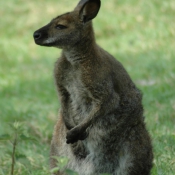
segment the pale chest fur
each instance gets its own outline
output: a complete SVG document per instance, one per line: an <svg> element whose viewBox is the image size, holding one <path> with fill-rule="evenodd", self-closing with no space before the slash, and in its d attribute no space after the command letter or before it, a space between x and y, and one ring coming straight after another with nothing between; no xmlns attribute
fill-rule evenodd
<svg viewBox="0 0 175 175"><path fill-rule="evenodd" d="M70 67L68 71L65 72L63 81L62 82L63 85L69 94L69 103L68 108L70 116L74 121L77 125L78 124L82 121L84 117L88 116L89 113L92 107L93 102L92 101L91 94L88 90L86 86L83 84L82 77L81 69L80 69L77 67Z"/></svg>

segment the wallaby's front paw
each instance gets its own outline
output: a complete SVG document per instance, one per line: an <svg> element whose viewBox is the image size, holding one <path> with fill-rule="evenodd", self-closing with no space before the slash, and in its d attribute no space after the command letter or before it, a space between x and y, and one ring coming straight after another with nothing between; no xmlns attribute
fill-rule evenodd
<svg viewBox="0 0 175 175"><path fill-rule="evenodd" d="M67 136L66 137L67 141L66 142L67 144L72 143L74 143L78 141L78 140L82 140L86 139L88 135L87 131L82 132L78 127L76 127L67 132Z"/></svg>

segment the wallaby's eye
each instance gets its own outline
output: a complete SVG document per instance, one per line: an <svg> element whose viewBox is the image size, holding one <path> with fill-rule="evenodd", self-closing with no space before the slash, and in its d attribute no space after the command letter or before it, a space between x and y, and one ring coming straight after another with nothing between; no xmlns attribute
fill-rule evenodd
<svg viewBox="0 0 175 175"><path fill-rule="evenodd" d="M54 27L57 29L63 29L68 28L66 26L59 24Z"/></svg>

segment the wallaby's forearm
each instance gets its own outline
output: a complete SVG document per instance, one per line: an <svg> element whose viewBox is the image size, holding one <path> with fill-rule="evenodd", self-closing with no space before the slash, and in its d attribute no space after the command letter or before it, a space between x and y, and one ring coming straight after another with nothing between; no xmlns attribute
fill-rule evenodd
<svg viewBox="0 0 175 175"><path fill-rule="evenodd" d="M69 105L70 95L66 89L62 86L59 85L59 90L61 98L61 111L63 118L65 124L67 129L69 130L73 128L74 126L75 128L75 124L74 124L72 116L68 116L70 115L68 109L69 111Z"/></svg>
<svg viewBox="0 0 175 175"><path fill-rule="evenodd" d="M95 105L94 106L92 110L91 111L88 116L85 116L85 119L77 126L75 126L81 128L82 133L84 131L90 126L94 123L95 123L97 119L101 116L104 116L112 112L118 108L119 106L119 98L118 93L117 95L116 93L112 95L112 98L108 99L107 97L104 102L105 103L98 103ZM111 105L106 105L109 104Z"/></svg>
<svg viewBox="0 0 175 175"><path fill-rule="evenodd" d="M104 96L103 98L104 99L99 101L103 103L100 103L96 102L93 107L93 108L88 115L89 116L85 116L84 120L79 124L72 129L67 133L67 143L73 143L78 141L79 140L84 140L88 135L87 129L92 126L95 125L96 121L99 117L102 117L116 110L119 106L119 97L117 93L112 93L114 94L107 96L109 97ZM109 104L111 105L106 105Z"/></svg>

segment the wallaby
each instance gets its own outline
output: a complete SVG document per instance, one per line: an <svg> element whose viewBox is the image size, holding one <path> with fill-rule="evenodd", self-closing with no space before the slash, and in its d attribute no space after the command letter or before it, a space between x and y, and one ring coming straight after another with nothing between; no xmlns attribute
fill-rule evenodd
<svg viewBox="0 0 175 175"><path fill-rule="evenodd" d="M105 173L113 175L150 175L153 157L151 140L145 126L143 112L142 99L142 95L133 82L121 63L108 53L96 44L92 25L92 21L98 13L101 4L100 0L81 0L73 11L54 18L51 22L34 33L34 39L37 44L43 46L51 46L63 49L62 53L55 65L54 74L59 97L60 97L61 107L58 120L54 130L51 146L51 151L50 164L51 168L55 167L57 163L53 156L62 156L67 157L69 161L66 167L76 172L80 175L99 175ZM65 172L59 171L54 175L63 175Z"/></svg>

